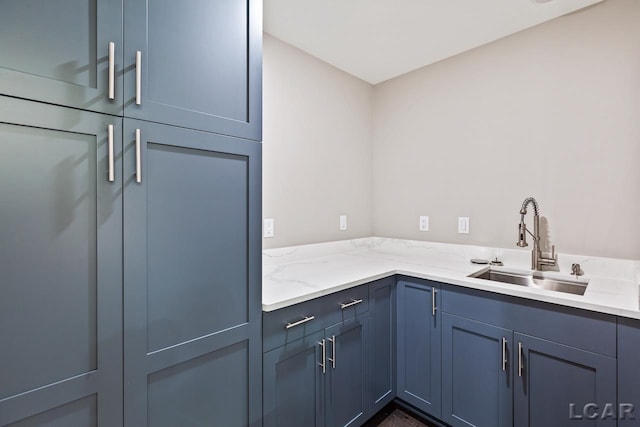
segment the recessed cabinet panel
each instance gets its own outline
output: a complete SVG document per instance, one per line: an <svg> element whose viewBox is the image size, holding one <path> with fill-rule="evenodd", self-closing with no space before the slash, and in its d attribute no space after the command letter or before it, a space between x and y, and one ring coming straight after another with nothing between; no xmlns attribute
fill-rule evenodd
<svg viewBox="0 0 640 427"><path fill-rule="evenodd" d="M616 406L616 359L515 332L514 341L521 345L522 349L519 355L515 354L516 371L521 365L521 375L514 376L514 426L519 427L552 426L561 426L575 424L594 426L616 426L618 413Z"/></svg>
<svg viewBox="0 0 640 427"><path fill-rule="evenodd" d="M114 0L3 0L0 5L0 94L4 94L83 109L121 115L123 102L122 69L122 3ZM113 85L114 99L109 99L109 43L113 43Z"/></svg>
<svg viewBox="0 0 640 427"><path fill-rule="evenodd" d="M248 290L247 263L247 161L246 157L181 147L174 147L149 143L146 152L147 209L148 251L147 265L148 273L147 287L148 297L148 339L149 351L154 351L248 322L248 307L246 303Z"/></svg>
<svg viewBox="0 0 640 427"><path fill-rule="evenodd" d="M0 399L95 369L97 364L96 321L97 242L96 142L94 137L76 133L0 124L0 197L3 207L0 211L0 269L2 273L2 293L4 297L0 298L2 357L0 365ZM20 327L20 333L15 333L15 326ZM25 268L15 268L22 263Z"/></svg>
<svg viewBox="0 0 640 427"><path fill-rule="evenodd" d="M258 427L261 423L261 395L260 226L260 207L261 145L219 135L125 118L124 199L124 376L126 380L124 391L124 426L244 426Z"/></svg>
<svg viewBox="0 0 640 427"><path fill-rule="evenodd" d="M246 1L228 0L217 1L203 0L150 0L148 4L148 54L147 66L150 71L144 74L148 77L146 102L168 105L187 111L197 111L209 115L226 117L239 121L248 121L247 77L248 73L248 23L247 18L248 6Z"/></svg>
<svg viewBox="0 0 640 427"><path fill-rule="evenodd" d="M322 361L321 342L323 338L323 332L318 332L264 354L264 427L297 427L301 426L316 427L324 427L324 398L323 394L326 375L322 373L322 369L320 365Z"/></svg>
<svg viewBox="0 0 640 427"><path fill-rule="evenodd" d="M97 0L60 0L53 2L49 0L4 0L0 17L0 51L3 52L1 66L33 75L90 88L97 88L96 50ZM60 10L74 10L75 13L60 14ZM90 35L88 37L77 37L78 34ZM49 19L54 15L57 19Z"/></svg>
<svg viewBox="0 0 640 427"><path fill-rule="evenodd" d="M121 120L115 117L0 96L0 201L0 269L2 273L0 291L0 425L38 426L91 425L109 427L121 421L122 381L122 258L122 200L118 185L122 183L121 166ZM109 165L113 166L113 182L108 179ZM108 141L109 129L113 130L110 145ZM109 162L109 144L113 155Z"/></svg>
<svg viewBox="0 0 640 427"><path fill-rule="evenodd" d="M156 427L204 426L244 427L248 425L248 376L247 368L248 362L248 343L244 341L168 368L152 374L148 376L148 425Z"/></svg>
<svg viewBox="0 0 640 427"><path fill-rule="evenodd" d="M261 140L262 68L262 29L261 2L257 0L186 0L177 2L172 0L133 0L125 2L124 98L124 116L255 140Z"/></svg>
<svg viewBox="0 0 640 427"><path fill-rule="evenodd" d="M370 316L371 322L369 359L370 357L370 394L369 401L371 405L371 413L376 413L394 398L395 392L395 356L396 352L395 333L395 278L388 278L369 284L370 300Z"/></svg>
<svg viewBox="0 0 640 427"><path fill-rule="evenodd" d="M94 427L98 427L97 408L97 395L93 395L83 398L28 418L10 425L6 427L68 427L73 426Z"/></svg>
<svg viewBox="0 0 640 427"><path fill-rule="evenodd" d="M417 279L401 278L398 282L397 289L398 311L397 334L398 355L397 366L398 396L405 401L434 416L440 416L441 388L441 326L439 305L441 300L438 288L439 284L430 281Z"/></svg>
<svg viewBox="0 0 640 427"><path fill-rule="evenodd" d="M484 426L509 427L512 422L511 375L511 366L507 363L513 335L512 331L445 313L442 316L443 325L442 342L443 349L442 358L442 416L444 421L453 426Z"/></svg>

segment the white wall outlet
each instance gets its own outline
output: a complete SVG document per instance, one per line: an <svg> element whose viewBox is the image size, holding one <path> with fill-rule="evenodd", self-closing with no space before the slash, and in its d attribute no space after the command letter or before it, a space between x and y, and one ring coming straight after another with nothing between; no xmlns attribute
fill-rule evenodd
<svg viewBox="0 0 640 427"><path fill-rule="evenodd" d="M263 237L266 238L270 238L274 237L275 233L274 226L274 219L264 219L263 228Z"/></svg>
<svg viewBox="0 0 640 427"><path fill-rule="evenodd" d="M428 231L429 229L429 216L420 216L419 219L419 231Z"/></svg>
<svg viewBox="0 0 640 427"><path fill-rule="evenodd" d="M470 230L470 224L469 217L458 217L458 233L465 234L469 234Z"/></svg>
<svg viewBox="0 0 640 427"><path fill-rule="evenodd" d="M344 231L347 230L347 216L345 215L340 215L339 220L339 229L340 231Z"/></svg>

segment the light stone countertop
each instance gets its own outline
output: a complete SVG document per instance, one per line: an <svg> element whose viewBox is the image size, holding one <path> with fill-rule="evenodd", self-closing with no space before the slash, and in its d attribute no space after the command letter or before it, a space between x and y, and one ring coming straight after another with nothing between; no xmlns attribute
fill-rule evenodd
<svg viewBox="0 0 640 427"><path fill-rule="evenodd" d="M631 318L640 319L639 296L640 272L640 261L582 256L558 253L559 272L548 272L549 277L570 278L571 263L579 263L585 274L579 278L590 282L583 296L519 286L466 277L470 274L488 267L470 263L471 258L493 259L497 255L504 264L504 270L530 270L531 250L518 250L372 237L359 239L263 250L263 276L262 311L272 311L382 278L398 274L508 295Z"/></svg>

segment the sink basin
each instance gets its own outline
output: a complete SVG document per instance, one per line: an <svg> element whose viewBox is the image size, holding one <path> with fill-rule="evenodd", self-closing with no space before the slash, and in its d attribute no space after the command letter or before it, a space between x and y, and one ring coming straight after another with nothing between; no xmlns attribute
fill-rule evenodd
<svg viewBox="0 0 640 427"><path fill-rule="evenodd" d="M542 273L516 273L491 269L487 269L467 276L476 278L515 285L548 290L579 295L584 295L589 281L567 280L560 280L547 277Z"/></svg>

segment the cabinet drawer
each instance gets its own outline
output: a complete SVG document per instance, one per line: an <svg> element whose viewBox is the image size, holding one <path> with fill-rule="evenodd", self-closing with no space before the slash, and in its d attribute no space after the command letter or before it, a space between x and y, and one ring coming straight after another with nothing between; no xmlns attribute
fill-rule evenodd
<svg viewBox="0 0 640 427"><path fill-rule="evenodd" d="M547 303L448 285L443 285L442 300L442 311L527 334L533 336L611 357L616 357L616 321L615 316Z"/></svg>
<svg viewBox="0 0 640 427"><path fill-rule="evenodd" d="M321 297L305 302L270 312L263 313L263 351L265 352L294 341L315 332L368 311L368 285L363 285Z"/></svg>

